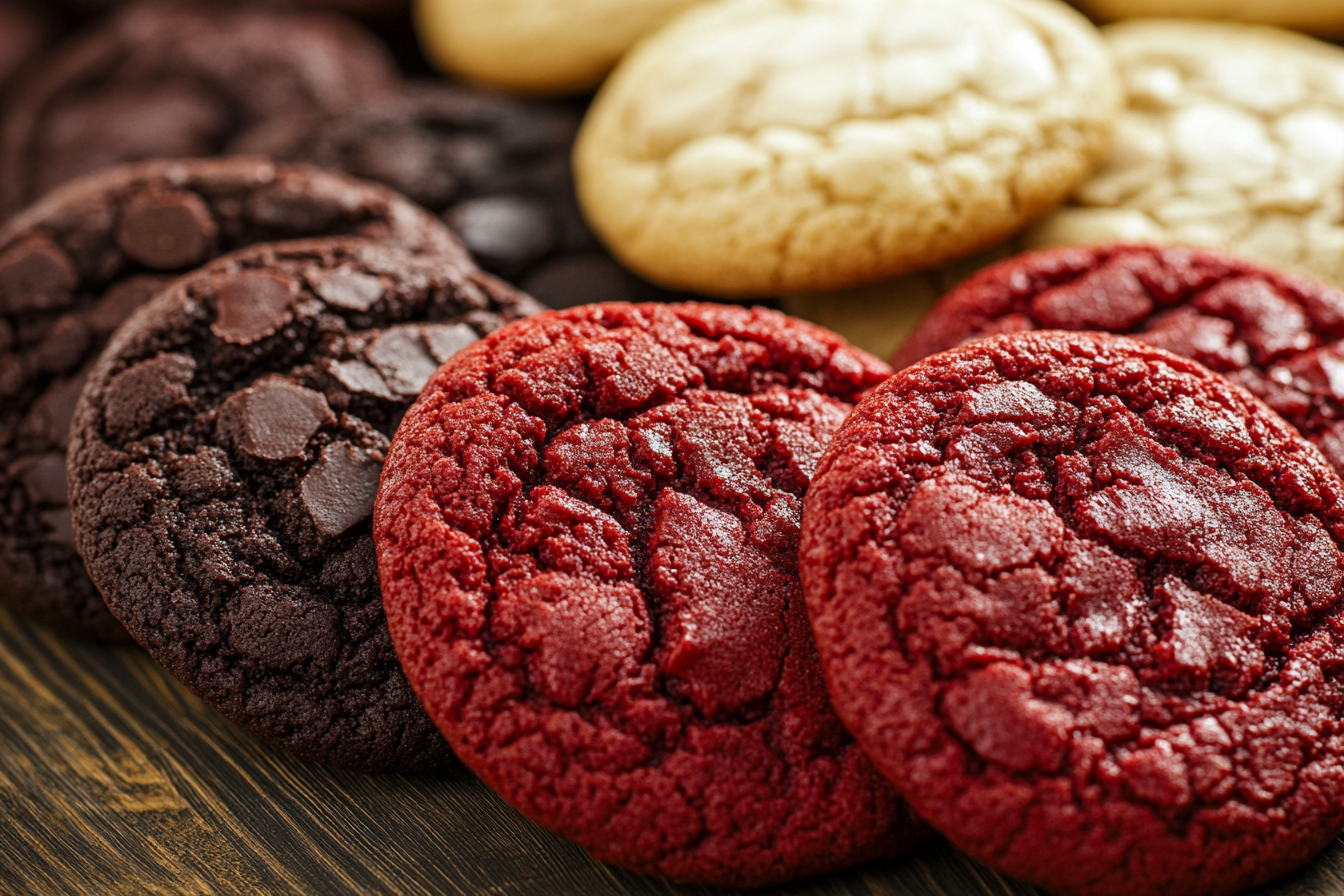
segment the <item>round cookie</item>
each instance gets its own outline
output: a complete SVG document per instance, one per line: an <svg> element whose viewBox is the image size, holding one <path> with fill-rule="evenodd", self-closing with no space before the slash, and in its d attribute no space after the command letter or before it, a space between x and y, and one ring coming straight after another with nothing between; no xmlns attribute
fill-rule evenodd
<svg viewBox="0 0 1344 896"><path fill-rule="evenodd" d="M52 53L12 94L0 131L0 220L57 185L100 168L157 157L198 157L216 154L235 133L266 118L321 108L338 108L390 88L396 77L388 54L373 37L342 17L320 13L286 12L169 2L134 3Z"/></svg>
<svg viewBox="0 0 1344 896"><path fill-rule="evenodd" d="M891 854L914 843L922 832L843 729L828 705L796 573L798 514L815 460L855 399L886 376L887 367L826 331L770 311L727 306L613 304L551 312L506 328L457 356L437 373L403 422L390 452L374 518L385 604L396 649L418 694L465 764L524 814L614 864L679 880L726 886L763 886Z"/></svg>
<svg viewBox="0 0 1344 896"><path fill-rule="evenodd" d="M481 83L512 90L536 93L561 93L594 89L631 46L701 0L415 0L414 9L418 37L427 55L441 69Z"/></svg>
<svg viewBox="0 0 1344 896"><path fill-rule="evenodd" d="M1114 246L1058 248L1019 256L982 271L939 301L892 360L898 370L930 355L983 336L1034 329L1103 330L1118 333L1199 361L1255 394L1313 442L1337 470L1344 474L1344 357L1344 291L1213 251L1175 247Z"/></svg>
<svg viewBox="0 0 1344 896"><path fill-rule="evenodd" d="M57 190L0 228L0 576L5 582L0 601L69 633L106 640L128 640L124 630L107 611L74 550L65 490L65 456L70 419L87 370L124 317L172 277L227 252L256 243L304 237L349 234L377 239L458 267L471 263L462 247L438 219L384 187L301 166L278 166L255 157L137 163L86 177Z"/></svg>
<svg viewBox="0 0 1344 896"><path fill-rule="evenodd" d="M91 372L71 428L70 497L78 548L110 608L154 658L225 716L277 747L336 767L360 772L409 772L439 768L452 757L399 668L383 615L370 517L383 457L401 416L437 366L480 336L533 309L531 300L470 267L353 237L258 245L211 263L167 287L120 328Z"/></svg>
<svg viewBox="0 0 1344 896"><path fill-rule="evenodd" d="M1105 166L1076 190L1068 203L1027 232L1024 247L1131 242L1196 245L1219 248L1344 286L1344 230L1339 211L1344 205L1344 49L1273 28L1211 22L1154 20L1121 23L1102 29L1128 88L1128 104L1118 121L1115 145Z"/></svg>
<svg viewBox="0 0 1344 896"><path fill-rule="evenodd" d="M679 297L633 276L606 254L583 220L576 202L569 158L584 108L579 102L525 102L481 90L436 82L410 83L390 94L345 110L272 119L241 135L228 150L336 169L390 185L428 208L439 211L484 268L510 280L553 308L604 301L668 301Z"/></svg>
<svg viewBox="0 0 1344 896"><path fill-rule="evenodd" d="M1337 0L1074 0L1077 6L1092 15L1105 20L1132 19L1152 17L1178 17L1194 19L1232 19L1244 22L1270 25L1329 36L1344 35L1344 4Z"/></svg>
<svg viewBox="0 0 1344 896"><path fill-rule="evenodd" d="M1049 0L731 0L691 10L631 53L605 85L585 120L574 154L579 199L592 227L620 259L652 281L714 295L737 296L836 289L932 267L996 244L1061 201L1104 157L1120 95L1112 64L1093 26L1065 5Z"/></svg>
<svg viewBox="0 0 1344 896"><path fill-rule="evenodd" d="M927 821L975 859L1065 896L1215 896L1247 889L1300 866L1344 828L1344 709L1339 694L1344 625L1339 599L1344 585L1344 485L1314 448L1252 396L1190 360L1107 334L1050 331L994 337L940 354L897 374L860 403L824 455L805 502L800 567L820 654L836 709L868 754Z"/></svg>

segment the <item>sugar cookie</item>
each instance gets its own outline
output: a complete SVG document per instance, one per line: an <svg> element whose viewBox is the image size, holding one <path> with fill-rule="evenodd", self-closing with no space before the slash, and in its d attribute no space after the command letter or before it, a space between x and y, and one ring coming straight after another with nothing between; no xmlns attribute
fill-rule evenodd
<svg viewBox="0 0 1344 896"><path fill-rule="evenodd" d="M1128 242L1200 245L1232 251L1275 266L1290 268L1344 287L1344 79L1344 50L1300 35L1265 27L1197 21L1143 21L1118 24L1104 29L1128 89L1128 106L1119 121L1114 148L1105 167L1077 189L1068 204L1033 227L1026 235L1026 246Z"/></svg>
<svg viewBox="0 0 1344 896"><path fill-rule="evenodd" d="M509 89L541 93L560 93L594 88L635 42L700 0L417 0L414 6L418 37L429 58L445 70L479 82Z"/></svg>
<svg viewBox="0 0 1344 896"><path fill-rule="evenodd" d="M1120 95L1109 57L1090 23L1053 0L731 0L691 10L637 48L618 68L597 98L580 134L574 157L580 200L593 228L631 268L658 282L715 295L740 296L842 288L937 265L994 245L1062 200L1105 154Z"/></svg>

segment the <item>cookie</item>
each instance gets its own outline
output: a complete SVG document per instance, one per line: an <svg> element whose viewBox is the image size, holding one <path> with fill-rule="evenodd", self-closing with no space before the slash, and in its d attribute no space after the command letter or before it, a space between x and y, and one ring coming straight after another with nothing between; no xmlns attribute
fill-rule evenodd
<svg viewBox="0 0 1344 896"><path fill-rule="evenodd" d="M552 94L586 90L597 86L614 65L638 40L657 29L699 0L567 0L563 4L545 0L414 0L417 33L424 51L440 69L477 82L516 91Z"/></svg>
<svg viewBox="0 0 1344 896"><path fill-rule="evenodd" d="M1329 36L1344 36L1344 7L1337 3L1318 0L1074 0L1077 6L1092 15L1105 20L1134 19L1153 17L1180 17L1194 19L1231 19L1249 23L1270 25Z"/></svg>
<svg viewBox="0 0 1344 896"><path fill-rule="evenodd" d="M1265 27L1209 22L1155 20L1121 23L1103 29L1128 88L1128 105L1119 119L1114 150L1104 167L1077 189L1065 206L1027 232L1025 247L1126 242L1197 245L1223 249L1344 286L1344 225L1339 221L1344 189L1344 50L1300 35Z"/></svg>
<svg viewBox="0 0 1344 896"><path fill-rule="evenodd" d="M129 319L94 366L72 423L69 465L71 506L78 548L112 611L155 659L225 716L275 746L334 767L361 772L409 772L440 768L452 758L400 670L383 616L370 518L382 460L402 414L436 366L483 334L535 308L531 300L468 266L350 237L258 245L227 256L175 282Z"/></svg>
<svg viewBox="0 0 1344 896"><path fill-rule="evenodd" d="M434 82L412 83L374 101L338 111L272 119L238 137L229 151L264 154L278 160L315 164L384 183L441 214L485 268L519 285L552 308L606 301L667 301L683 298L632 276L605 253L582 219L575 197L569 158L583 112L582 103L558 101L526 103L482 90Z"/></svg>
<svg viewBox="0 0 1344 896"><path fill-rule="evenodd" d="M279 12L171 2L148 2L127 6L95 29L55 50L13 93L0 130L0 219L14 212L57 185L100 168L157 157L198 157L216 154L239 131L266 118L320 108L337 108L388 89L396 80L391 60L375 38L341 17L320 13Z"/></svg>
<svg viewBox="0 0 1344 896"><path fill-rule="evenodd" d="M1034 329L1103 330L1120 333L1198 361L1255 394L1313 442L1337 470L1344 474L1344 383L1334 372L1344 369L1344 290L1216 252L1176 247L1114 246L1058 248L1019 256L982 271L940 300L892 360L898 370L927 356L983 336Z"/></svg>
<svg viewBox="0 0 1344 896"><path fill-rule="evenodd" d="M838 722L827 702L796 573L798 513L816 459L856 398L887 375L886 366L821 329L767 310L702 304L615 305L548 313L506 328L457 356L437 373L405 419L390 452L374 518L384 596L394 643L413 686L461 760L521 812L608 862L682 881L727 886L762 886L891 854L914 843L920 831Z"/></svg>
<svg viewBox="0 0 1344 896"><path fill-rule="evenodd" d="M696 8L639 46L608 80L585 120L574 154L580 202L594 230L624 263L655 282L714 295L735 296L838 289L935 266L994 245L1065 198L1105 154L1120 96L1111 62L1094 28L1075 12L1054 0L734 0Z"/></svg>
<svg viewBox="0 0 1344 896"><path fill-rule="evenodd" d="M1052 331L995 337L936 355L895 375L859 404L821 460L804 508L800 569L823 666L837 711L867 753L923 818L972 858L1063 895L1228 894L1252 887L1301 865L1344 829L1344 744L1338 658L1344 645L1344 485L1314 448L1252 396L1188 359L1107 334Z"/></svg>
<svg viewBox="0 0 1344 896"><path fill-rule="evenodd" d="M86 177L57 190L0 228L0 581L0 601L69 633L107 640L126 640L125 632L107 611L74 550L64 476L69 421L88 368L124 318L172 277L227 252L256 243L300 237L349 234L378 239L419 254L446 257L455 267L469 264L465 251L438 219L384 187L300 166L278 166L264 160L239 158L137 163Z"/></svg>

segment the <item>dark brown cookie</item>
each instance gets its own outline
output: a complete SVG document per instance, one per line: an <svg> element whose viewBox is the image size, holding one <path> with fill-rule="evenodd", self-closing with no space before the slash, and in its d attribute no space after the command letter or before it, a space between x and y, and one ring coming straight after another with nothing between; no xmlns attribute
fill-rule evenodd
<svg viewBox="0 0 1344 896"><path fill-rule="evenodd" d="M539 306L475 268L412 256L382 244L347 237L256 246L213 263L166 288L119 330L90 374L71 432L70 489L77 544L112 611L159 662L226 716L274 745L334 766L362 772L427 770L442 765L451 754L422 709L397 663L384 619L369 517L385 451L404 411L439 364L486 333Z"/></svg>
<svg viewBox="0 0 1344 896"><path fill-rule="evenodd" d="M384 187L300 166L279 166L257 159L235 158L173 162L151 162L121 167L68 184L10 221L0 232L0 583L0 601L68 632L108 640L125 640L125 633L107 611L73 550L64 481L64 458L69 422L87 368L125 317L171 277L232 250L271 240L349 234L379 239L419 254L446 256L457 266L469 265L465 252L440 221Z"/></svg>
<svg viewBox="0 0 1344 896"><path fill-rule="evenodd" d="M196 157L214 155L238 132L272 116L342 107L390 88L396 78L390 58L374 38L343 18L321 13L282 12L169 2L151 2L127 6L94 30L63 45L15 89L0 132L0 218L14 212L52 188L82 174L118 164L158 157Z"/></svg>
<svg viewBox="0 0 1344 896"><path fill-rule="evenodd" d="M523 102L475 88L437 83L410 84L396 94L341 111L271 119L237 138L229 150L333 168L387 184L443 215L484 268L521 284L528 292L555 308L605 301L670 301L686 297L647 283L624 269L605 251L583 221L575 198L569 155L585 107L573 101Z"/></svg>

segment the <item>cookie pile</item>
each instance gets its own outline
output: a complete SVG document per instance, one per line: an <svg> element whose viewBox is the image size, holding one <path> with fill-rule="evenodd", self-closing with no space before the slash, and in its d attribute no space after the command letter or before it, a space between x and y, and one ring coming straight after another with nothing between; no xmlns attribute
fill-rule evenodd
<svg viewBox="0 0 1344 896"><path fill-rule="evenodd" d="M1258 25L1151 21L1096 27L1058 0L731 0L653 3L420 0L415 25L432 60L465 79L532 94L601 88L595 98L523 99L444 79L404 80L378 38L331 12L153 1L118 6L8 83L0 128L0 473L0 600L76 635L135 641L222 714L277 747L342 770L416 773L459 760L525 815L613 864L687 883L757 888L903 853L936 831L988 866L1064 894L1234 893L1301 866L1344 829L1344 510L1344 277L1337 269L1344 120L1340 49ZM845 322L859 344L890 338L956 279L1006 255L940 299L888 366L832 331L769 309L685 298L769 299ZM1 0L0 80L44 39L40 20Z"/></svg>

